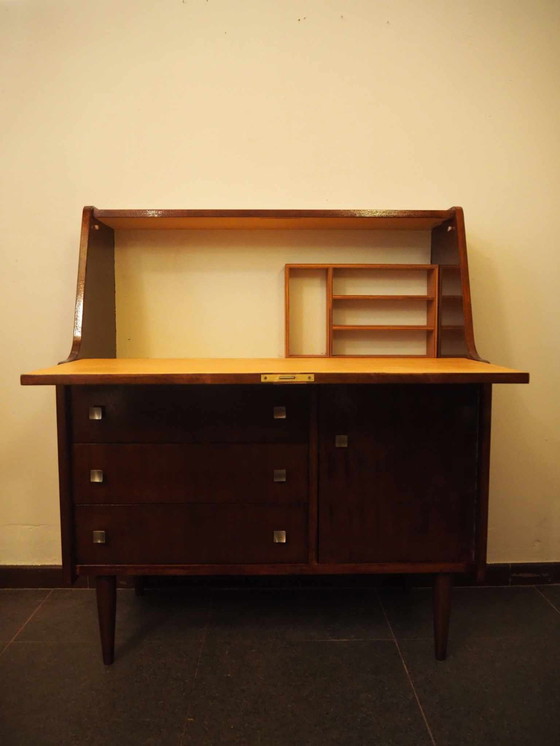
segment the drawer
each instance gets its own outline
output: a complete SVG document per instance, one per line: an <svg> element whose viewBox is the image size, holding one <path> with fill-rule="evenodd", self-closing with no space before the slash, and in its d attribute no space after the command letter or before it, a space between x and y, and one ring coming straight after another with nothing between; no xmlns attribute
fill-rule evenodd
<svg viewBox="0 0 560 746"><path fill-rule="evenodd" d="M309 393L304 386L277 386L267 384L260 386L233 385L143 386L71 386L72 408L72 438L74 442L131 442L140 443L159 442L166 443L225 442L306 442L308 438L309 420Z"/></svg>
<svg viewBox="0 0 560 746"><path fill-rule="evenodd" d="M304 506L211 505L186 505L84 506L77 506L75 510L76 562L82 564L224 564L307 562L307 514ZM105 543L93 543L93 531L105 531ZM286 543L275 543L275 532L286 531Z"/></svg>
<svg viewBox="0 0 560 746"><path fill-rule="evenodd" d="M73 446L73 501L78 504L107 503L163 503L186 502L209 503L239 502L246 503L301 503L306 501L308 485L308 447L304 444L78 444Z"/></svg>

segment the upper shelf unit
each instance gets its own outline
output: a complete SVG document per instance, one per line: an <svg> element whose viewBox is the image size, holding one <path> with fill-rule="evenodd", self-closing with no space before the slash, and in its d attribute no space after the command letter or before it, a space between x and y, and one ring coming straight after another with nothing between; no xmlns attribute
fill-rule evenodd
<svg viewBox="0 0 560 746"><path fill-rule="evenodd" d="M87 206L83 212L73 343L68 360L117 357L117 302L115 298L115 237L127 232L160 230L183 231L188 245L193 231L216 231L239 232L240 241L225 240L223 244L234 249L241 247L250 234L260 247L259 231L294 231L290 257L297 257L301 231L316 232L312 240L316 252L327 232L362 231L407 232L411 235L422 233L427 247L424 259L406 269L399 248L400 237L388 242L395 259L380 269L373 254L371 263L362 263L360 273L365 277L369 271L399 277L415 271L425 276L425 288L418 291L393 289L352 292L343 285L355 268L336 262L324 266L328 281L327 301L328 313L325 317L326 345L322 355L353 355L353 340L378 336L387 341L396 331L401 339L419 340L408 354L437 357L463 357L479 359L474 342L463 212L459 207L436 211L374 210L103 210ZM362 321L359 314L377 311L383 316L383 308L396 310L397 322ZM405 309L423 308L424 320L407 321ZM243 294L243 271L231 272L236 293ZM272 242L263 240L261 254L268 251ZM291 263L293 276L306 270ZM278 314L280 334L282 325L281 299ZM214 301L217 308L223 300L218 296ZM194 316L189 322L194 326L199 322ZM280 274L286 261L274 271ZM177 356L187 357L182 348ZM197 351L193 351L192 357L202 357ZM222 354L218 351L215 357L230 357ZM232 266L233 259L228 259L228 268ZM286 354L291 355L295 352L288 348ZM390 351L380 354L397 355Z"/></svg>
<svg viewBox="0 0 560 746"><path fill-rule="evenodd" d="M319 275L323 283L325 318L325 353L326 357L351 356L418 356L437 357L439 265L405 264L294 264L285 266L285 298L286 357L308 356L302 336L302 322L306 316L305 301L305 278ZM294 297L294 289L299 287L299 297ZM293 344L294 336L296 340L296 353Z"/></svg>

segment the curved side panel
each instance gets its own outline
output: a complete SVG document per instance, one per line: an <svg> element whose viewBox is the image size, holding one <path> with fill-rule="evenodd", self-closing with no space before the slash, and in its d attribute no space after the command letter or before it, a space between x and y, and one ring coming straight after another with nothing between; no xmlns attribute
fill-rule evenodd
<svg viewBox="0 0 560 746"><path fill-rule="evenodd" d="M439 265L439 279L438 302L439 308L438 331L438 357L465 357L476 360L481 360L476 349L474 338L464 219L462 207L454 207L452 218L432 230L431 251L431 262Z"/></svg>
<svg viewBox="0 0 560 746"><path fill-rule="evenodd" d="M469 278L464 215L463 211L461 207L455 207L455 214L457 239L461 272L462 301L464 318L465 332L465 336L468 352L468 357L477 360L482 360L477 351L474 336L471 299Z"/></svg>
<svg viewBox="0 0 560 746"><path fill-rule="evenodd" d="M114 230L99 222L94 216L95 207L85 207L83 211L80 245L72 347L66 362L88 357L112 358L116 357L116 329L114 251Z"/></svg>

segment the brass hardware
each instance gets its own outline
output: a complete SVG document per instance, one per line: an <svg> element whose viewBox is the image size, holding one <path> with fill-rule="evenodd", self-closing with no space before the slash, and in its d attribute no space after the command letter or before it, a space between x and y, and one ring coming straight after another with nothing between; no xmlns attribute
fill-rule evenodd
<svg viewBox="0 0 560 746"><path fill-rule="evenodd" d="M261 382L278 383L297 383L314 382L314 374L261 374Z"/></svg>
<svg viewBox="0 0 560 746"><path fill-rule="evenodd" d="M274 531L273 532L273 542L276 543L285 543L287 542L287 538L286 531L284 530L276 530Z"/></svg>
<svg viewBox="0 0 560 746"><path fill-rule="evenodd" d="M93 407L89 407L89 420L102 420L103 418L103 408L99 406L91 406Z"/></svg>
<svg viewBox="0 0 560 746"><path fill-rule="evenodd" d="M348 446L348 435L336 435L335 438L335 447L338 448L347 448Z"/></svg>
<svg viewBox="0 0 560 746"><path fill-rule="evenodd" d="M274 469L273 472L273 480L275 483L286 482L287 480L287 473L286 469Z"/></svg>
<svg viewBox="0 0 560 746"><path fill-rule="evenodd" d="M91 470L90 471L90 482L93 483L102 483L104 480L104 475L103 470L99 469L93 469Z"/></svg>
<svg viewBox="0 0 560 746"><path fill-rule="evenodd" d="M276 419L286 419L286 407L282 406L275 406L273 409L273 418Z"/></svg>
<svg viewBox="0 0 560 746"><path fill-rule="evenodd" d="M105 544L106 542L106 532L103 530L95 530L92 532L93 542L95 544Z"/></svg>

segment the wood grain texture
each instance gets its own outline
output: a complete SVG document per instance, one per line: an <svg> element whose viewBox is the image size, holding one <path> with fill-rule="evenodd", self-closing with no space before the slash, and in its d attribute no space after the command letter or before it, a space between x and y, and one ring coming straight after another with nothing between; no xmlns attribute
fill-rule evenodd
<svg viewBox="0 0 560 746"><path fill-rule="evenodd" d="M74 442L85 443L307 443L309 402L305 387L268 385L250 386L227 385L215 387L194 386L81 386L72 388L72 417ZM88 415L90 406L102 407L103 416L101 420L90 420ZM285 419L275 419L274 413L276 407L285 407Z"/></svg>
<svg viewBox="0 0 560 746"><path fill-rule="evenodd" d="M384 386L333 386L320 389L319 416L319 559L324 562L425 562L429 561L468 562L473 560L475 509L478 481L478 431L479 387L454 385L437 387L388 385ZM336 440L340 434L348 437L347 447L338 447Z"/></svg>
<svg viewBox="0 0 560 746"><path fill-rule="evenodd" d="M306 444L238 444L234 443L220 444L111 444L77 444L73 450L73 495L75 504L189 503L253 503L294 504L306 502L308 489L308 449ZM90 482L90 472L93 468L103 470L103 482ZM284 469L287 477L283 482L274 482L274 470Z"/></svg>
<svg viewBox="0 0 560 746"><path fill-rule="evenodd" d="M136 384L261 383L260 376L266 373L314 373L316 383L362 383L410 382L443 383L450 382L525 383L529 381L529 373L465 358L399 358L391 357L369 358L335 358L316 357L310 358L232 359L83 359L21 375L22 385L72 384L77 385L104 384Z"/></svg>
<svg viewBox="0 0 560 746"><path fill-rule="evenodd" d="M61 522L61 544L64 582L71 585L76 577L74 562L73 500L72 495L72 450L71 446L72 432L71 398L69 387L58 385L56 389L58 466L59 484L59 498Z"/></svg>
<svg viewBox="0 0 560 746"><path fill-rule="evenodd" d="M154 563L144 564L131 562L116 564L105 563L101 564L90 563L78 564L77 571L80 576L94 576L105 573L113 573L124 576L147 575L188 575L199 576L222 575L252 575L256 576L267 575L296 575L313 576L330 575L405 574L430 574L442 572L457 573L466 573L472 571L472 563L462 562L455 563L443 562L409 563L388 562L370 563L309 563L305 561L295 563L210 564L172 564Z"/></svg>
<svg viewBox="0 0 560 746"><path fill-rule="evenodd" d="M93 218L93 207L85 207L83 211L79 258L72 347L67 361L85 357L116 357L116 311L114 255L114 231Z"/></svg>
<svg viewBox="0 0 560 746"><path fill-rule="evenodd" d="M307 562L307 512L304 506L200 504L178 505L136 505L123 506L76 506L76 555L79 564L186 564L190 563L233 564ZM93 544L92 537L93 530L104 530L107 538L105 544ZM286 530L287 538L286 543L273 543L273 531Z"/></svg>
<svg viewBox="0 0 560 746"><path fill-rule="evenodd" d="M429 230L454 216L455 207L448 210L435 211L423 210L158 210L112 210L94 209L93 214L98 221L114 229L200 229L287 230L326 229Z"/></svg>

